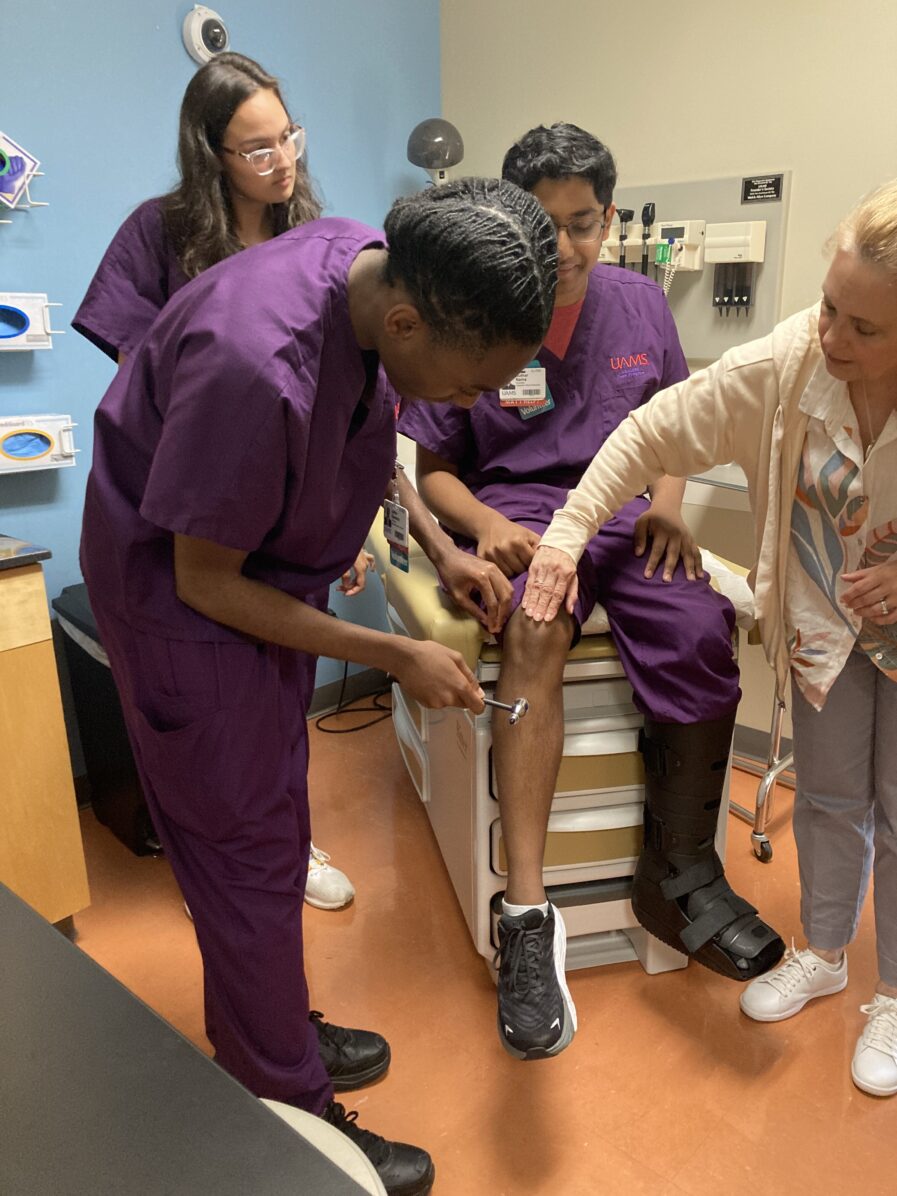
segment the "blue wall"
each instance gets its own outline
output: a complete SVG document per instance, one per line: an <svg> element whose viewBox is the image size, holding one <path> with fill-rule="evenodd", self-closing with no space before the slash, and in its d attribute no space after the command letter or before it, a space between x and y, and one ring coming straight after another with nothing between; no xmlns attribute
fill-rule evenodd
<svg viewBox="0 0 897 1196"><path fill-rule="evenodd" d="M183 91L196 67L181 44L181 22L192 5L180 0L144 0L138 5L92 0L90 4L29 0L3 4L2 33L4 60L0 129L39 158L46 176L33 182L32 198L49 201L50 207L12 213L12 225L0 226L0 291L44 292L56 303L54 326L66 328L115 229L139 201L169 189L175 181L176 119ZM255 58L282 80L287 105L308 130L310 167L329 213L350 216L378 225L394 197L419 189L427 179L404 158L408 133L420 120L440 113L439 0L343 0L297 3L293 0L221 0L218 10L229 28L232 48ZM6 414L70 413L78 425L76 442L81 451L76 468L0 477L0 532L41 543L54 553L45 568L49 596L80 579L77 554L81 508L90 458L92 414L115 370L110 361L71 329L49 351L0 353L0 412ZM376 625L380 617L376 594L353 600L345 614ZM319 685L338 676L336 662L321 662Z"/></svg>

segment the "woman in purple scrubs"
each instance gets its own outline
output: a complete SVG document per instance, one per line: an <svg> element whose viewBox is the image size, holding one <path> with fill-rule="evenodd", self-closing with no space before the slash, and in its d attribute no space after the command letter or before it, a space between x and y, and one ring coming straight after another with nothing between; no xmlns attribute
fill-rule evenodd
<svg viewBox="0 0 897 1196"><path fill-rule="evenodd" d="M251 59L235 53L223 53L198 70L187 87L180 112L178 157L181 177L178 186L167 195L145 201L125 220L106 252L73 321L73 327L114 360L121 362L140 342L172 294L205 269L251 245L261 243L320 215L321 207L309 178L304 154L305 132L288 115L277 80ZM345 875L328 864L329 856L311 844L306 902L321 908L340 908L354 898L354 887ZM364 589L368 561L362 553L341 580L340 588L350 596ZM328 592L325 588L313 599L320 610L327 609ZM307 685L314 688L315 661L309 657Z"/></svg>
<svg viewBox="0 0 897 1196"><path fill-rule="evenodd" d="M309 838L305 673L307 654L321 653L385 670L424 705L482 709L482 693L459 655L439 645L392 636L330 618L306 600L352 565L379 507L394 469L398 397L471 406L482 390L498 389L528 362L544 336L552 311L557 259L554 229L539 202L510 183L465 179L395 203L386 220L386 237L351 221L327 219L297 228L209 269L175 296L113 381L96 414L94 462L87 489L81 565L119 690L151 814L194 917L204 964L207 1032L221 1065L258 1095L287 1101L329 1118L368 1152L389 1193L413 1196L430 1190L434 1168L427 1152L361 1131L333 1096L309 1013L303 966L301 916Z"/></svg>
<svg viewBox="0 0 897 1196"><path fill-rule="evenodd" d="M252 60L235 53L222 53L198 70L185 91L180 113L178 151L180 181L172 193L143 202L120 227L105 254L73 321L73 327L118 362L136 348L172 294L207 268L249 246L260 243L319 216L322 209L311 184L304 159L305 133L288 115L277 81Z"/></svg>

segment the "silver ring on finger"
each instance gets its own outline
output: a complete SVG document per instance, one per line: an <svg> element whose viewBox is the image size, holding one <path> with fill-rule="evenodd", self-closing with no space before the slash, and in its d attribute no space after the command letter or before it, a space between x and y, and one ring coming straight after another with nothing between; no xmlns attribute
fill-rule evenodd
<svg viewBox="0 0 897 1196"><path fill-rule="evenodd" d="M883 616L889 615L890 611L886 600L884 598L880 600L879 605Z"/></svg>

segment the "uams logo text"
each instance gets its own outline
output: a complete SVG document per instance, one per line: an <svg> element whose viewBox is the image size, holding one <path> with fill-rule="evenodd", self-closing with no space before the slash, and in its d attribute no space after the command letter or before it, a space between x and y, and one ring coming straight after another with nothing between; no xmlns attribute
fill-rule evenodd
<svg viewBox="0 0 897 1196"><path fill-rule="evenodd" d="M647 353L640 353L627 356L616 356L609 359L612 370L630 369L639 366L647 366L649 363Z"/></svg>

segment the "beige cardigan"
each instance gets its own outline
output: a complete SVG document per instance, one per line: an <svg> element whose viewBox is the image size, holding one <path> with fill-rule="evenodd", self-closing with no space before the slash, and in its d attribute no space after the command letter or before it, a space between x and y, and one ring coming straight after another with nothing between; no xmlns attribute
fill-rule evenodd
<svg viewBox="0 0 897 1196"><path fill-rule="evenodd" d="M790 666L784 627L783 604L792 504L808 418L797 407L809 380L822 358L817 333L818 305L790 317L764 338L726 352L719 362L659 394L630 414L606 441L563 508L557 512L541 543L566 551L576 561L599 526L661 475L681 477L702 472L716 465L735 461L746 474L759 554L749 579L754 590L756 615L767 658L776 673L778 694L784 694Z"/></svg>

